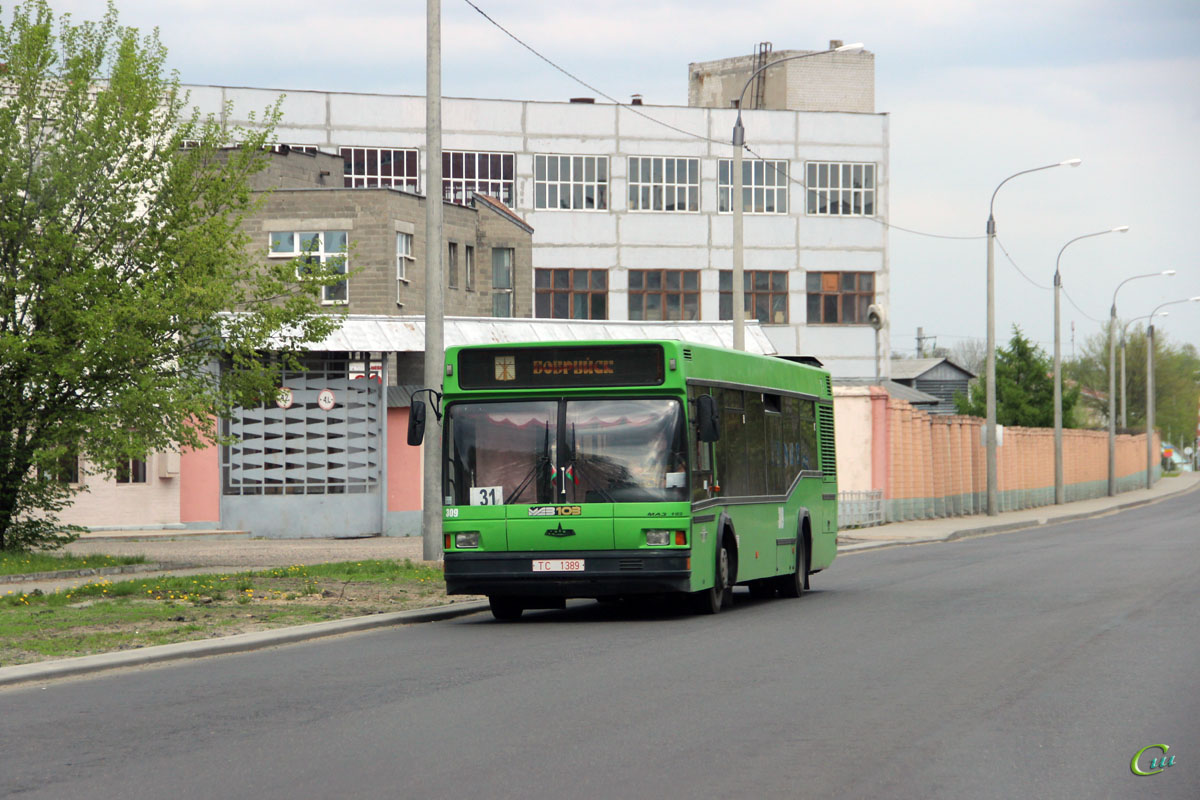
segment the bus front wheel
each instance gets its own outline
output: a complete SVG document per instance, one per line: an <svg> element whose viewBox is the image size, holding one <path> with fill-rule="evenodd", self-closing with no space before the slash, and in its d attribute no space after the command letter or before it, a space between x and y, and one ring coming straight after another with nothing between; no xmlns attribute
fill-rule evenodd
<svg viewBox="0 0 1200 800"><path fill-rule="evenodd" d="M494 618L503 621L511 621L519 619L523 612L523 607L515 598L499 596L489 596L489 601L490 609Z"/></svg>
<svg viewBox="0 0 1200 800"><path fill-rule="evenodd" d="M722 608L731 604L732 596L733 557L727 543L722 543L717 553L715 568L714 585L710 588L696 593L695 600L697 609L700 613L709 614L715 614L720 612Z"/></svg>

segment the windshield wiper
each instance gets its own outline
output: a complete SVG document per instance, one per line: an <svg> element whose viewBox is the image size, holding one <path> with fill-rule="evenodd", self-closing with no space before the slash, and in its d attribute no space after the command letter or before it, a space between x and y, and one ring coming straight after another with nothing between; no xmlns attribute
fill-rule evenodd
<svg viewBox="0 0 1200 800"><path fill-rule="evenodd" d="M530 470L515 490L504 498L504 505L509 504L523 492L530 482L537 474L539 468L549 464L550 460L549 451L549 423L547 421L542 455L537 458Z"/></svg>

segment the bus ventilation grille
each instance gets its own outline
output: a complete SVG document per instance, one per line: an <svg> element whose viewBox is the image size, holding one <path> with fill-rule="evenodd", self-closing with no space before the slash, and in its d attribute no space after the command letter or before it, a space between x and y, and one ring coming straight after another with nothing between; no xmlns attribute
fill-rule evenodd
<svg viewBox="0 0 1200 800"><path fill-rule="evenodd" d="M826 387L826 391L829 396L832 396L831 376L827 375L825 379Z"/></svg>
<svg viewBox="0 0 1200 800"><path fill-rule="evenodd" d="M644 569L644 559L620 559L618 563L618 569L622 571L639 571Z"/></svg>
<svg viewBox="0 0 1200 800"><path fill-rule="evenodd" d="M681 351L685 360L692 360L692 350L689 348L685 348Z"/></svg>
<svg viewBox="0 0 1200 800"><path fill-rule="evenodd" d="M836 456L834 423L832 406L825 404L817 404L820 439L820 452L821 468L827 480L836 480Z"/></svg>

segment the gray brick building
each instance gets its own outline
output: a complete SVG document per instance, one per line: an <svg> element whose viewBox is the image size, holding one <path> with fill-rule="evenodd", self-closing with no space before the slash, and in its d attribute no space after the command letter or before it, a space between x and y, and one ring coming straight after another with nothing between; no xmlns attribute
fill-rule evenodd
<svg viewBox="0 0 1200 800"><path fill-rule="evenodd" d="M254 177L254 189L266 193L265 202L245 221L252 251L256 250L264 261L302 256L315 260L344 259L349 276L345 284L325 288L323 304L357 314L400 316L424 314L426 246L424 197L394 187L344 188L342 182L343 158L339 155L282 148L272 155L268 168ZM445 304L447 313L464 317L532 317L532 227L501 203L481 194L468 206L444 202L444 236Z"/></svg>

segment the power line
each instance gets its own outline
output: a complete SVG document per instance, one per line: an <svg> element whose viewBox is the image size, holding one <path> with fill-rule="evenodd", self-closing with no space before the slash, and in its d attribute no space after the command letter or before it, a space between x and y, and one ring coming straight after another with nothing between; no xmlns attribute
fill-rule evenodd
<svg viewBox="0 0 1200 800"><path fill-rule="evenodd" d="M1101 325L1105 324L1105 321L1091 316L1081 308L1073 299L1066 290L1065 285L1061 291L1075 309L1086 318Z"/></svg>
<svg viewBox="0 0 1200 800"><path fill-rule="evenodd" d="M718 140L680 128L665 122L643 112L636 107L618 100L583 80L559 65L529 45L490 16L470 0L463 1L493 25L524 48L546 63L572 80L600 96L654 123L683 134L703 141L732 147L731 142Z"/></svg>
<svg viewBox="0 0 1200 800"><path fill-rule="evenodd" d="M883 220L877 217L864 215L862 218L871 220L890 229L894 229L917 235L935 238L958 240L976 240L986 238L986 235L979 235L961 236L932 233L899 226ZM757 153L747 145L743 147L756 158L767 164L767 169L771 170L773 175L778 175L778 171L771 163L772 159L767 159ZM784 174L785 180L795 184L806 190L808 188L806 184L790 175Z"/></svg>
<svg viewBox="0 0 1200 800"><path fill-rule="evenodd" d="M1005 257L1009 262L1017 271L1023 277L1031 284L1037 288L1044 290L1052 290L1052 286L1045 286L1038 283L1031 278L1019 266L1004 247L997 236L995 239Z"/></svg>
<svg viewBox="0 0 1200 800"><path fill-rule="evenodd" d="M658 119L629 104L620 101L565 69L544 55L510 31L489 15L471 0L463 1L490 23L522 47L553 68L577 83L618 106L661 126L699 140L719 145L732 147L731 142L715 139L683 129ZM873 216L865 218L889 228L920 236L953 240L973 240L985 238L981 235L961 236L931 233L895 225ZM768 162L768 168L775 171L769 160L758 154L747 145L742 146L758 160ZM786 174L785 179L806 189L805 184Z"/></svg>

